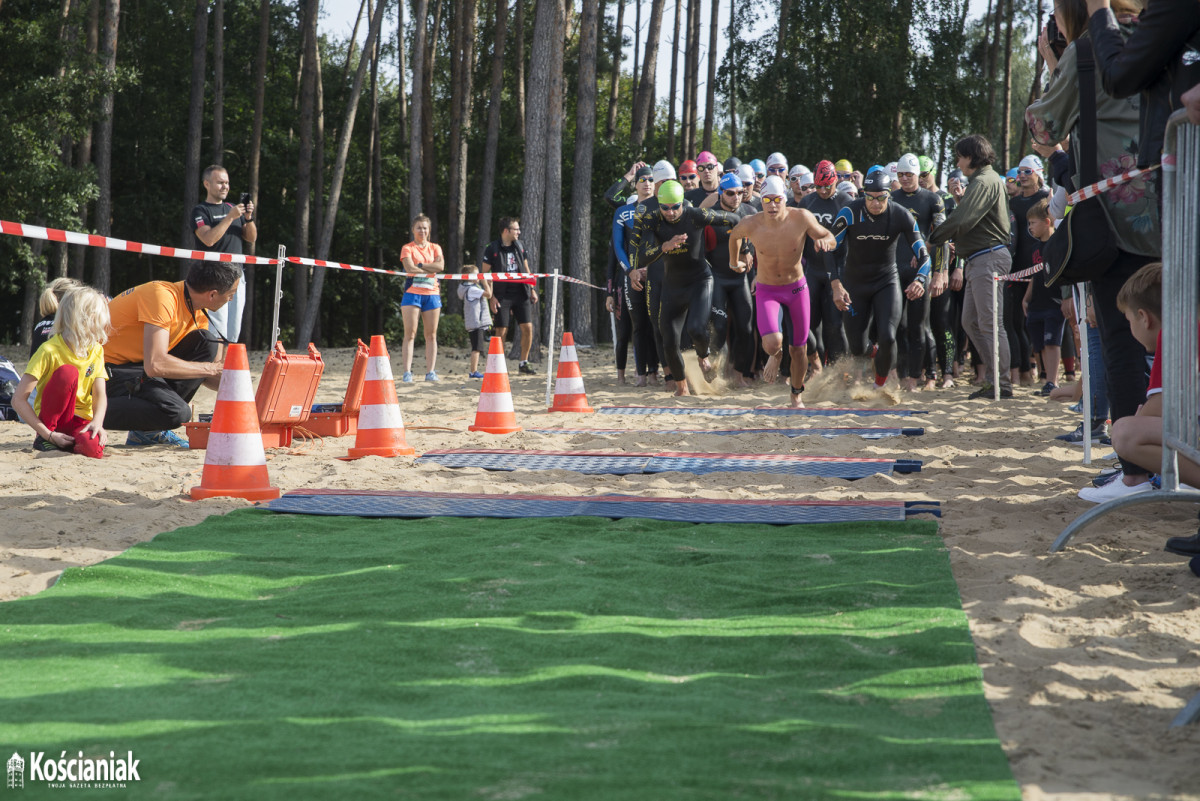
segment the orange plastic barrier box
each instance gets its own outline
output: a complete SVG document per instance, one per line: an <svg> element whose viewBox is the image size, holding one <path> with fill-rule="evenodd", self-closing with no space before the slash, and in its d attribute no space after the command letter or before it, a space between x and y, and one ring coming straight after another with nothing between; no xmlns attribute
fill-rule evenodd
<svg viewBox="0 0 1200 801"><path fill-rule="evenodd" d="M281 344L277 342L265 364L255 397L264 448L289 447L292 441L293 427L309 420L311 407L324 369L323 359L313 344L309 343L307 355L288 355ZM190 449L205 449L207 445L210 422L185 423Z"/></svg>
<svg viewBox="0 0 1200 801"><path fill-rule="evenodd" d="M340 437L356 434L358 415L361 404L369 349L366 344L358 340L347 389L342 404L320 404L314 407L304 428L316 435L324 437Z"/></svg>

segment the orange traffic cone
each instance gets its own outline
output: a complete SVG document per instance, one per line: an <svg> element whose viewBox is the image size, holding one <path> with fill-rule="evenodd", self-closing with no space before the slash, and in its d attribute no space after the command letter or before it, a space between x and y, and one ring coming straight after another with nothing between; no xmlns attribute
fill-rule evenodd
<svg viewBox="0 0 1200 801"><path fill-rule="evenodd" d="M548 412L567 412L590 413L595 412L588 404L572 333L564 331L552 405L548 408Z"/></svg>
<svg viewBox="0 0 1200 801"><path fill-rule="evenodd" d="M383 336L374 334L371 339L359 413L355 445L344 459L351 460L373 455L389 457L415 454L414 449L407 444L401 413L399 407L389 358Z"/></svg>
<svg viewBox="0 0 1200 801"><path fill-rule="evenodd" d="M516 421L502 342L499 337L491 337L489 349L475 423L468 430L496 434L507 434L523 430Z"/></svg>
<svg viewBox="0 0 1200 801"><path fill-rule="evenodd" d="M279 488L270 486L259 422L244 344L230 344L223 367L208 440L201 485L190 490L191 497L197 500L218 497L235 497L253 501L271 500L281 497Z"/></svg>

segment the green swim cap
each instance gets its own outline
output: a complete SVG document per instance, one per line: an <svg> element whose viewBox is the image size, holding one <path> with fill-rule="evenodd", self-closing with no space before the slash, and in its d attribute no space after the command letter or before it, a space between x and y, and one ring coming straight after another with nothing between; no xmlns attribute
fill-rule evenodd
<svg viewBox="0 0 1200 801"><path fill-rule="evenodd" d="M931 158L925 155L921 155L918 159L921 171L930 173L931 175L936 176L936 166Z"/></svg>
<svg viewBox="0 0 1200 801"><path fill-rule="evenodd" d="M667 180L658 188L657 195L658 202L662 205L673 205L682 202L684 198L684 190L681 184L677 181L671 180Z"/></svg>

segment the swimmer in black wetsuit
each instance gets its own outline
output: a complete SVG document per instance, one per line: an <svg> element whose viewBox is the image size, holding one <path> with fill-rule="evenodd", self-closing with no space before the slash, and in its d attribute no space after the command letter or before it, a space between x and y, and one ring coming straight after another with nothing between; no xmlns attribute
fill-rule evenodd
<svg viewBox="0 0 1200 801"><path fill-rule="evenodd" d="M741 218L727 212L692 207L684 202L682 185L675 181L667 181L659 187L657 208L653 213L639 214L635 224L635 243L638 267L631 274L631 284L637 290L645 278L648 266L661 259L666 264L658 321L663 343L663 354L675 384L675 395L682 396L690 394L685 377L680 343L685 323L703 371L712 370L708 360L708 324L711 306L713 280L704 252L706 226L733 228Z"/></svg>
<svg viewBox="0 0 1200 801"><path fill-rule="evenodd" d="M715 347L722 347L732 331L731 360L741 386L751 386L754 378L753 363L756 345L754 333L754 304L746 271L732 270L728 252L729 229L721 227L709 227L705 232L708 239L706 244L707 256L713 276L712 317ZM752 207L742 202L743 192L740 180L731 174L722 177L719 210L735 214L740 218L756 213Z"/></svg>
<svg viewBox="0 0 1200 801"><path fill-rule="evenodd" d="M930 304L936 288L931 285L923 297L905 302L906 363L903 367L901 385L907 391L915 390L923 372L928 368L929 381L924 388L932 389L936 388L933 337L930 325ZM937 194L919 186L920 161L915 154L907 153L898 160L897 172L900 188L892 191L892 202L908 209L915 219L923 239L927 239L931 231L946 219L944 203ZM910 284L917 274L916 258L898 249L897 254L897 268L902 286ZM935 270L945 269L943 247L939 248L933 266Z"/></svg>
<svg viewBox="0 0 1200 801"><path fill-rule="evenodd" d="M890 202L887 171L875 170L863 180L863 196L841 210L834 224L833 231L838 243L847 242L848 252L841 279L832 281L833 300L843 312L843 321L852 355L864 356L873 318L878 342L874 360L876 386L883 386L896 359L896 334L901 311L901 290L896 265L896 242L903 236L919 261L917 276L902 293L912 301L922 297L929 279L931 267L929 256L916 224L907 210Z"/></svg>
<svg viewBox="0 0 1200 801"><path fill-rule="evenodd" d="M847 352L848 348L840 311L833 302L832 281L839 278L845 261L847 249L844 243L832 252L817 252L811 239L805 242L805 274L809 290L812 310L810 325L817 339L818 350L823 351L826 362L833 362ZM832 161L824 160L818 163L812 178L817 190L802 197L797 206L810 212L823 227L831 230L839 211L852 202L852 198L836 189L837 175Z"/></svg>

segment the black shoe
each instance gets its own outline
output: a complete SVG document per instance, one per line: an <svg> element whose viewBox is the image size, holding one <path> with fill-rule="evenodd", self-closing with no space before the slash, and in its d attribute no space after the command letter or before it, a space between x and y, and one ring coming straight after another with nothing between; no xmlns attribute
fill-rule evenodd
<svg viewBox="0 0 1200 801"><path fill-rule="evenodd" d="M1049 397L1053 390L1058 388L1058 386L1052 382L1046 382L1038 393L1041 397Z"/></svg>
<svg viewBox="0 0 1200 801"><path fill-rule="evenodd" d="M522 362L519 366L519 373L529 375L536 375L537 373L535 369L526 362Z"/></svg>
<svg viewBox="0 0 1200 801"><path fill-rule="evenodd" d="M43 438L39 435L35 435L35 439L33 445L33 452L52 452L60 450L60 448L49 441Z"/></svg>
<svg viewBox="0 0 1200 801"><path fill-rule="evenodd" d="M968 396L971 399L980 399L989 400L993 398L994 392L994 388L990 386L985 386ZM1002 399L1013 399L1013 393L1012 389L1001 388L998 396Z"/></svg>
<svg viewBox="0 0 1200 801"><path fill-rule="evenodd" d="M1168 539L1164 546L1164 550L1178 555L1190 557L1200 556L1200 531L1197 534L1186 537L1173 537Z"/></svg>

